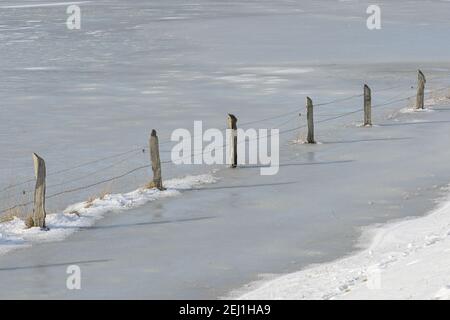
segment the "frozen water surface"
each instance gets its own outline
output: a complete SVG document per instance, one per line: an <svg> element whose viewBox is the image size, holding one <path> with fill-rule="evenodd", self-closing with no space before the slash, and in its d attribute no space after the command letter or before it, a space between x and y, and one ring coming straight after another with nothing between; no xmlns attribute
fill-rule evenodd
<svg viewBox="0 0 450 320"><path fill-rule="evenodd" d="M48 177L48 195L89 184L149 163L149 152L142 152L152 127L159 131L163 161L168 159L170 133L177 128L192 128L194 120L203 120L205 127L224 128L228 111L239 116L238 124L268 118L293 110L290 115L248 126L286 130L302 125L306 95L318 103L360 94L364 82L372 87L374 104L393 103L374 109L374 128L360 128L361 113L340 116L363 107L360 97L316 108L316 135L321 144L312 146L291 143L304 133L304 129L288 131L280 136L282 165L278 175L261 177L258 168L227 169L220 167L163 165L163 176L169 178L212 172L219 182L183 192L181 197L158 200L128 211L107 214L93 226L84 228L63 241L34 244L32 248L14 251L0 257L0 298L217 298L264 275L296 271L312 263L330 261L354 250L360 227L404 217L422 215L432 208L441 188L450 181L448 137L450 105L445 97L429 104L433 112L413 113L401 112L410 102L395 100L414 95L418 67L426 73L430 90L449 86L449 1L381 1L383 29L371 32L365 27L367 1L103 1L80 1L83 22L79 32L66 29L66 5L58 1L2 1L0 8L0 187L1 209L31 199L32 182L8 188L33 176L31 152L37 152L46 159L48 171L53 173L88 162L92 164ZM59 212L73 204L103 193L126 193L146 183L150 176L149 168L110 183L48 199L48 212ZM83 276L82 291L68 291L65 287L66 265L80 264ZM130 150L135 151L99 162L91 162ZM433 97L444 97L447 91L434 92Z"/></svg>

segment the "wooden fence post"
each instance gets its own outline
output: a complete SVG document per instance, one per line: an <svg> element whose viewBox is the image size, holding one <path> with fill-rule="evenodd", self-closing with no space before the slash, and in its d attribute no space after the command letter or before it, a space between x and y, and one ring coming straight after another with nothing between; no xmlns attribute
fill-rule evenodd
<svg viewBox="0 0 450 320"><path fill-rule="evenodd" d="M230 167L232 168L236 168L237 166L237 118L232 114L228 114L227 121L227 125L230 133L229 139L230 143L229 152L229 159Z"/></svg>
<svg viewBox="0 0 450 320"><path fill-rule="evenodd" d="M365 84L364 87L364 126L370 126L372 125L371 112L372 105L371 102L371 90L367 84Z"/></svg>
<svg viewBox="0 0 450 320"><path fill-rule="evenodd" d="M425 87L426 79L424 75L421 70L418 70L418 86L416 102L416 109L424 109L424 91Z"/></svg>
<svg viewBox="0 0 450 320"><path fill-rule="evenodd" d="M308 126L307 143L310 144L314 144L316 143L314 137L314 129L313 110L313 103L311 99L312 98L307 97L307 122Z"/></svg>
<svg viewBox="0 0 450 320"><path fill-rule="evenodd" d="M35 153L33 153L33 158L36 181L34 196L34 202L33 213L32 218L34 227L39 227L42 229L46 229L45 219L46 217L45 204L46 182L46 170L45 161L39 156Z"/></svg>
<svg viewBox="0 0 450 320"><path fill-rule="evenodd" d="M165 190L165 188L163 187L161 171L161 166L159 150L159 146L158 137L156 132L157 131L153 129L151 133L150 139L149 141L150 151L150 155L152 167L153 175L153 180L149 185L149 187L154 188L156 188L160 190Z"/></svg>

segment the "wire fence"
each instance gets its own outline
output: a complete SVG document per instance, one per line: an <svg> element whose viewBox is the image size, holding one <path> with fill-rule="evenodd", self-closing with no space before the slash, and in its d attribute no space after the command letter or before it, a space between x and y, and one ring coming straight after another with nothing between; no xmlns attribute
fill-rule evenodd
<svg viewBox="0 0 450 320"><path fill-rule="evenodd" d="M142 146L100 158L80 163L76 165L48 173L47 177L56 177L83 168L90 167L96 164L102 164L98 169L91 170L87 173L56 183L47 185L48 190L72 184L94 176L126 163L141 154L147 154L149 149L148 146ZM149 162L148 164L140 165L126 171L98 181L77 186L49 194L45 199L50 199L88 189L118 180L146 169L152 168ZM29 185L35 182L34 177L4 187L0 189L0 201L2 202L22 196L26 196L31 197L35 187ZM304 108L302 108L294 108L289 111L274 116L246 122L240 124L240 126L252 125L289 117L281 122L272 127L280 129L289 123L299 118L299 114ZM372 108L380 108L397 103L410 100L416 96L415 94L406 96L403 95L415 87L409 85L407 90L395 95L383 102L372 106ZM365 94L356 94L324 102L320 102L314 105L316 107L322 107L334 105L344 102L363 97ZM315 121L317 123L322 123L335 120L363 112L363 108L359 107L349 111L336 114L326 118ZM21 202L15 203L8 207L0 209L0 215L21 208L29 206L34 203L32 199L27 199ZM301 124L291 128L279 130L277 135L282 135L296 131L306 127L306 124ZM381 92L398 89L405 86L401 85L397 85L377 90L377 92ZM444 90L448 90L448 87L442 87L434 90L428 91L428 95ZM203 151L181 158L185 160L199 155L203 155L205 151ZM269 129L267 136L259 136L255 139L249 141L272 137L272 133ZM23 186L28 186L22 190L14 192L14 196L6 193ZM164 140L159 143L160 146L175 143L170 140ZM172 160L163 160L161 164L171 164ZM117 160L106 165L102 165L105 161ZM161 153L170 153L172 150L162 150ZM228 145L226 143L221 146L225 149ZM221 129L224 132L226 128Z"/></svg>

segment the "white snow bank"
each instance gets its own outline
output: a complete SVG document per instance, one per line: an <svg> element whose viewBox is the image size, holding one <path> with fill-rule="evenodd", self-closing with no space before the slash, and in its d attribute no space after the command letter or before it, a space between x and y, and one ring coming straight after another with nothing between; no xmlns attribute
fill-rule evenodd
<svg viewBox="0 0 450 320"><path fill-rule="evenodd" d="M424 101L424 109L417 109L414 107L408 107L404 108L399 111L401 113L412 113L429 112L433 112L434 110L430 108L435 106L440 105L446 104L450 102L450 98L447 93L446 95L443 95L429 98Z"/></svg>
<svg viewBox="0 0 450 320"><path fill-rule="evenodd" d="M82 227L88 227L93 225L95 221L103 217L107 212L117 212L141 206L148 202L163 198L177 196L183 190L188 190L204 184L208 184L216 182L216 178L209 174L204 174L195 176L187 176L183 178L178 178L165 181L164 186L168 189L164 191L153 189L140 188L134 191L123 194L110 194L89 202L83 202L72 205L60 213L47 214L46 223L49 230L45 231L36 228L26 229L24 221L18 218L14 218L11 222L0 223L0 255L5 253L11 250L26 246L30 246L33 242L46 241L57 241L65 238Z"/></svg>
<svg viewBox="0 0 450 320"><path fill-rule="evenodd" d="M424 217L406 220L367 230L364 238L372 235L370 246L361 252L334 262L317 265L295 273L289 274L255 285L246 293L233 292L232 296L242 299L450 299L450 196L428 215Z"/></svg>

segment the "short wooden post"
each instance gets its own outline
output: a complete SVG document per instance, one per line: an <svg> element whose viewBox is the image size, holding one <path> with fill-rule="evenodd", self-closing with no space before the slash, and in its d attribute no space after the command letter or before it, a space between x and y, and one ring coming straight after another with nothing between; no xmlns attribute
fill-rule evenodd
<svg viewBox="0 0 450 320"><path fill-rule="evenodd" d="M371 102L371 90L368 85L365 84L364 87L364 126L370 126L372 125L371 114L372 103Z"/></svg>
<svg viewBox="0 0 450 320"><path fill-rule="evenodd" d="M46 216L45 205L46 183L46 170L45 161L39 156L35 153L33 153L33 158L36 181L34 196L34 202L33 213L32 218L34 227L39 227L42 229L46 229L46 225L45 220Z"/></svg>
<svg viewBox="0 0 450 320"><path fill-rule="evenodd" d="M418 70L418 86L416 102L416 109L424 109L424 94L426 79L424 75L421 70Z"/></svg>
<svg viewBox="0 0 450 320"><path fill-rule="evenodd" d="M312 98L307 97L307 123L308 127L307 142L309 144L314 144L316 143L314 137L314 129L313 110L313 103L311 99Z"/></svg>
<svg viewBox="0 0 450 320"><path fill-rule="evenodd" d="M161 169L161 164L159 150L159 144L158 137L156 132L157 131L153 129L151 133L150 139L149 141L150 151L150 155L152 167L153 175L153 180L150 184L149 187L156 188L160 190L165 190L164 186L163 188Z"/></svg>
<svg viewBox="0 0 450 320"><path fill-rule="evenodd" d="M227 121L227 126L229 130L229 139L230 143L229 150L229 159L230 167L232 168L236 168L237 166L237 118L232 114L228 114Z"/></svg>

